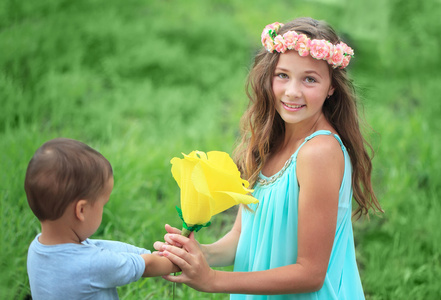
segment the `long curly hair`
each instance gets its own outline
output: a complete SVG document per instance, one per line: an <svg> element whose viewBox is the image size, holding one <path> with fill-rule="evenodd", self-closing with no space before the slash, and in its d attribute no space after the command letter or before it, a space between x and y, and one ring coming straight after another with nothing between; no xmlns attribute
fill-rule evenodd
<svg viewBox="0 0 441 300"><path fill-rule="evenodd" d="M285 125L275 108L275 100L272 87L272 80L280 53L270 53L263 49L255 57L254 64L247 79L246 90L249 101L248 107L241 119L241 136L239 143L234 152L234 157L243 177L249 181L251 186L255 185L256 180L270 153L276 149L283 140L285 133ZM353 168L352 182L353 190L353 196L358 205L354 212L354 216L368 215L369 208L383 212L375 195L371 181L373 149L363 136L360 129L360 119L357 106L357 98L354 85L348 77L346 69L333 69L329 66L331 77L331 84L334 88L334 94L323 104L323 114L337 132L348 151ZM334 44L339 43L341 40L333 29L325 21L318 21L311 18L298 18L284 25L279 31L281 35L290 30L305 34L312 39L325 39Z"/></svg>

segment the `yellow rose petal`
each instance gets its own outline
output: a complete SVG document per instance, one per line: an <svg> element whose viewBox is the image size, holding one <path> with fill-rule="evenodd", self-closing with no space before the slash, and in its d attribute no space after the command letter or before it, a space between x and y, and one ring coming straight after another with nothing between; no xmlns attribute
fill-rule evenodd
<svg viewBox="0 0 441 300"><path fill-rule="evenodd" d="M225 210L233 206L240 204L245 204L245 205L253 203L257 203L258 201L257 199L250 195L239 194L230 192L216 192L216 198L220 200L216 201L215 202L215 206L212 210L212 215L214 215L224 211Z"/></svg>
<svg viewBox="0 0 441 300"><path fill-rule="evenodd" d="M203 195L199 194L194 198L187 198L187 201L181 201L181 207L184 219L188 226L192 226L196 224L204 224L210 221L211 217L210 199Z"/></svg>

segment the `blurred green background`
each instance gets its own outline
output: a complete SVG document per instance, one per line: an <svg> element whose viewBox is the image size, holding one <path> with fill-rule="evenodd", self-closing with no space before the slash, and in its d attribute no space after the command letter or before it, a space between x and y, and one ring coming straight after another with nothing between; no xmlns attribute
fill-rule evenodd
<svg viewBox="0 0 441 300"><path fill-rule="evenodd" d="M254 54L260 47L260 34L264 26L275 21L285 22L301 15L328 21L356 51L349 71L357 86L368 124L366 136L372 141L375 151L373 180L380 202L387 213L354 223L358 262L367 299L441 299L441 255L441 165L440 112L441 0L376 0L244 1L222 0L210 1L58 0L19 1L5 0L0 3L0 216L0 299L28 299L29 288L26 270L27 247L39 230L39 224L28 207L23 188L24 176L28 161L39 146L49 139L61 136L82 140L101 152L114 164L115 188L104 214L102 225L93 237L119 240L152 249L153 242L163 238L165 222L180 227L180 222L174 207L179 203L179 190L170 173L170 158L197 149L203 151L218 150L232 153L238 133L240 117L247 103L243 85ZM159 278L141 280L119 289L120 299L172 299L173 285ZM234 216L233 210L214 217L212 225L197 234L202 244L214 241L228 231ZM199 293L185 286L177 285L174 299L228 299L228 295Z"/></svg>

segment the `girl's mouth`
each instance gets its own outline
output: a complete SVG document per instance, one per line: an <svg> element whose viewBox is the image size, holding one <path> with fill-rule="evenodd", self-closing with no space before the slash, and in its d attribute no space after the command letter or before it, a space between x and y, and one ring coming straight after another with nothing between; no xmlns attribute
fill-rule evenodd
<svg viewBox="0 0 441 300"><path fill-rule="evenodd" d="M302 104L304 105L289 104L282 101L282 104L286 107L290 109L298 110L299 109L307 105Z"/></svg>

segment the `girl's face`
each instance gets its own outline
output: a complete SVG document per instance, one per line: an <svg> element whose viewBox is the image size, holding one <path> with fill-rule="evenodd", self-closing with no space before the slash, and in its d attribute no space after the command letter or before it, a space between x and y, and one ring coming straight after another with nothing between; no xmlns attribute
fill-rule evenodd
<svg viewBox="0 0 441 300"><path fill-rule="evenodd" d="M311 126L316 122L322 113L322 106L328 95L332 95L334 90L331 86L331 79L328 65L326 61L313 59L311 56L301 57L297 51L292 50L280 54L273 78L273 91L275 98L275 108L284 121L286 126L292 125Z"/></svg>

